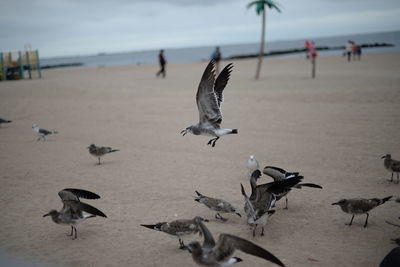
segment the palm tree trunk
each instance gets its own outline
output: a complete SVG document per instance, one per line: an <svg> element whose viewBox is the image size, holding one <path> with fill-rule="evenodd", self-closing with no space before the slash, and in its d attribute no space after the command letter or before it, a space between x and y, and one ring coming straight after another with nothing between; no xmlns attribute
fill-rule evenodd
<svg viewBox="0 0 400 267"><path fill-rule="evenodd" d="M262 58L264 54L264 50L265 34L265 27L266 15L265 6L262 11L262 31L261 36L260 49L259 53L258 62L257 66L255 79L257 80L259 79L262 62Z"/></svg>

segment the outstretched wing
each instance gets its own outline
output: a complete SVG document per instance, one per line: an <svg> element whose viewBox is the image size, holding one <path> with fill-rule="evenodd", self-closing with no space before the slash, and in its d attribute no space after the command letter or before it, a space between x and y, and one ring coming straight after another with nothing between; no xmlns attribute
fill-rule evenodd
<svg viewBox="0 0 400 267"><path fill-rule="evenodd" d="M91 214L107 218L107 217L103 212L96 208L88 204L81 202L79 203L79 207L81 210Z"/></svg>
<svg viewBox="0 0 400 267"><path fill-rule="evenodd" d="M65 188L67 189L63 189L59 194L63 191L71 192L73 194L78 197L89 199L98 199L101 197L95 193L92 192L87 190L71 188Z"/></svg>
<svg viewBox="0 0 400 267"><path fill-rule="evenodd" d="M207 66L200 81L198 89L196 96L196 102L198 107L199 115L199 120L200 124L211 124L218 127L222 120L222 115L219 108L217 96L214 91L215 73L215 61L211 60Z"/></svg>
<svg viewBox="0 0 400 267"><path fill-rule="evenodd" d="M307 183L300 183L295 186L293 187L298 188L299 188L299 189L303 187L303 186L306 187L317 188L322 189L322 186L318 185L319 184Z"/></svg>
<svg viewBox="0 0 400 267"><path fill-rule="evenodd" d="M210 249L214 247L216 243L211 233L201 220L196 218L195 221L198 225L199 226L202 233L204 237L204 241L202 247L206 248L210 248Z"/></svg>
<svg viewBox="0 0 400 267"><path fill-rule="evenodd" d="M230 63L221 71L217 78L215 82L214 90L217 97L218 103L219 108L221 108L221 104L223 103L223 91L227 84L230 77L230 73L232 72L233 65L234 64Z"/></svg>
<svg viewBox="0 0 400 267"><path fill-rule="evenodd" d="M221 234L219 238L217 247L215 248L215 252L218 253L218 257L222 259L228 257L233 253L234 249L238 249L248 254L259 257L272 262L280 266L285 266L278 258L268 251L261 247L249 241L239 237L233 235L225 234Z"/></svg>

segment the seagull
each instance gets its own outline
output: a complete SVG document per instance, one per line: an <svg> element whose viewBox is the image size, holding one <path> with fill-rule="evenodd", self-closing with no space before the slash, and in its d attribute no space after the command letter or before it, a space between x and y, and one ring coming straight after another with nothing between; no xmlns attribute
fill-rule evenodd
<svg viewBox="0 0 400 267"><path fill-rule="evenodd" d="M216 142L222 135L233 134L238 134L238 129L221 129L220 126L222 119L221 107L223 100L223 91L230 77L233 65L230 63L224 68L215 80L215 61L211 60L204 72L200 82L196 96L196 101L199 113L199 123L195 125L192 125L181 131L183 136L189 132L195 135L200 135L213 136L214 138L210 139L207 145L214 147Z"/></svg>
<svg viewBox="0 0 400 267"><path fill-rule="evenodd" d="M195 191L197 195L194 200L205 205L206 206L210 209L217 212L215 216L216 219L219 219L225 222L227 219L222 217L219 213L234 213L240 217L241 217L241 215L235 207L228 202L222 199L220 199L209 197L203 195L197 191Z"/></svg>
<svg viewBox="0 0 400 267"><path fill-rule="evenodd" d="M379 267L393 267L400 266L400 238L395 238L397 239L392 239L392 243L397 244L397 247L393 248L384 258L380 264Z"/></svg>
<svg viewBox="0 0 400 267"><path fill-rule="evenodd" d="M179 240L180 249L185 249L186 247L183 241L182 236L186 235L199 233L200 235L199 227L197 223L196 223L194 219L178 219L180 220L175 220L171 222L161 222L154 224L149 225L143 224L140 225L150 229L159 231L175 236L177 236ZM209 221L200 217L198 218L203 221L207 222Z"/></svg>
<svg viewBox="0 0 400 267"><path fill-rule="evenodd" d="M339 205L343 211L347 213L352 214L351 222L347 225L351 226L355 215L367 214L366 220L364 224L364 227L366 227L368 223L369 211L378 206L383 204L387 201L391 199L392 196L390 196L382 199L376 198L368 199L360 198L346 199L342 199L335 203L332 203L332 205Z"/></svg>
<svg viewBox="0 0 400 267"><path fill-rule="evenodd" d="M299 175L299 172L288 172L278 167L268 166L267 166L263 169L263 173L269 176L275 180L273 181L281 181L296 178L294 177L299 177L299 179L298 183L294 183L291 187L281 191L280 193L276 193L277 197L277 201L278 200L285 196L286 205L284 209L288 209L288 200L287 195L290 191L291 189L290 188L295 188L300 189L303 187L308 187L322 189L322 186L316 184L310 183L300 183L301 179L305 178L304 177Z"/></svg>
<svg viewBox="0 0 400 267"><path fill-rule="evenodd" d="M106 154L114 152L119 151L118 149L113 149L110 147L100 147L93 144L92 144L87 148L89 149L89 153L93 156L98 158L98 165L101 165L100 158Z"/></svg>
<svg viewBox="0 0 400 267"><path fill-rule="evenodd" d="M216 266L229 266L235 263L243 261L241 258L235 257L231 257L236 248L248 254L262 258L284 267L284 265L278 258L268 251L261 247L249 241L234 235L226 234L220 234L217 243L215 241L212 235L208 229L199 218L195 218L195 220L198 224L204 236L204 240L202 245L197 241L191 241L187 246L188 250L192 255L193 260L199 265Z"/></svg>
<svg viewBox="0 0 400 267"><path fill-rule="evenodd" d="M248 170L248 176L249 180L251 178L251 174L256 170L259 169L259 164L254 155L250 155L250 156L246 163L246 166Z"/></svg>
<svg viewBox="0 0 400 267"><path fill-rule="evenodd" d="M244 209L248 218L247 221L253 231L253 238L255 235L256 228L260 225L262 228L261 236L264 236L264 228L266 224L269 217L276 211L271 208L275 205L276 197L272 193L266 192L264 194L260 194L260 192L256 190L253 190L254 187L252 186L252 194L249 198L246 193L242 184L241 185L241 190L245 200L245 204Z"/></svg>
<svg viewBox="0 0 400 267"><path fill-rule="evenodd" d="M11 120L7 120L2 118L0 118L0 128L2 124L7 123L11 123L12 121Z"/></svg>
<svg viewBox="0 0 400 267"><path fill-rule="evenodd" d="M395 160L391 158L391 154L386 154L386 155L381 157L385 159L384 162L384 167L389 171L392 173L391 180L389 181L393 182L393 175L395 171L397 175L397 184L399 184L399 179L400 165L400 161Z"/></svg>
<svg viewBox="0 0 400 267"><path fill-rule="evenodd" d="M38 125L34 124L32 127L34 132L38 135L38 137L37 141L40 141L38 140L43 139L44 142L45 140L45 136L52 134L58 134L58 132L56 131L50 131L39 127Z"/></svg>
<svg viewBox="0 0 400 267"><path fill-rule="evenodd" d="M99 216L107 218L105 214L96 208L88 204L84 203L79 200L79 197L90 199L99 199L100 196L92 192L86 190L80 189L67 188L62 190L58 193L63 203L63 207L60 211L52 210L48 213L42 217L50 216L55 223L65 225L71 225L71 233L72 239L77 239L77 231L75 225L87 219L92 217ZM75 230L75 236L73 234Z"/></svg>

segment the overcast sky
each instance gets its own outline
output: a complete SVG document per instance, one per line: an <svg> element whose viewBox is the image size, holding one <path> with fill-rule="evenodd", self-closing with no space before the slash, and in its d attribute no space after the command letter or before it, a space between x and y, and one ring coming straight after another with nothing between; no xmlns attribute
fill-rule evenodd
<svg viewBox="0 0 400 267"><path fill-rule="evenodd" d="M27 42L34 48L38 48L42 56L82 55L103 52L115 52L198 46L259 42L261 27L261 18L255 14L255 10L245 8L249 0L45 0L3 0L0 9L0 51L22 50ZM282 14L270 9L267 13L267 31L266 36L268 41L373 32L400 30L400 0L275 0L282 7Z"/></svg>

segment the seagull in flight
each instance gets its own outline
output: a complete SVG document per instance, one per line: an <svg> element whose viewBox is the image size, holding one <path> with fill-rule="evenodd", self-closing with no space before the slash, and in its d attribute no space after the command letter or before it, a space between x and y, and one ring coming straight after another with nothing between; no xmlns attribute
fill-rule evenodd
<svg viewBox="0 0 400 267"><path fill-rule="evenodd" d="M199 123L195 125L192 125L181 131L182 136L189 132L195 135L203 135L215 137L210 139L207 145L214 147L216 142L221 136L229 134L238 134L238 129L223 129L219 127L222 121L221 107L223 100L223 91L226 86L230 76L233 66L230 62L215 79L215 61L211 60L204 72L200 82L196 96L196 101L199 113Z"/></svg>
<svg viewBox="0 0 400 267"><path fill-rule="evenodd" d="M59 211L53 209L42 217L50 216L55 223L63 225L71 225L71 233L72 239L77 239L77 231L75 225L85 220L96 216L107 217L105 214L96 208L88 204L84 203L79 200L79 197L90 199L99 199L100 196L92 192L81 189L67 188L62 190L58 193L63 203L63 208Z"/></svg>
<svg viewBox="0 0 400 267"><path fill-rule="evenodd" d="M43 139L44 142L45 140L45 136L52 134L58 134L58 132L56 131L52 131L44 129L39 127L38 125L34 124L32 127L34 132L38 135L38 137L37 141L40 141L38 140Z"/></svg>
<svg viewBox="0 0 400 267"><path fill-rule="evenodd" d="M197 241L188 242L187 249L192 255L193 260L199 265L214 266L228 266L244 260L237 257L231 257L236 248L248 254L259 257L276 264L280 266L285 266L278 258L268 251L261 247L249 241L234 235L226 234L220 234L217 242L216 243L211 233L201 220L202 219L194 218L204 236L204 241L202 245Z"/></svg>

